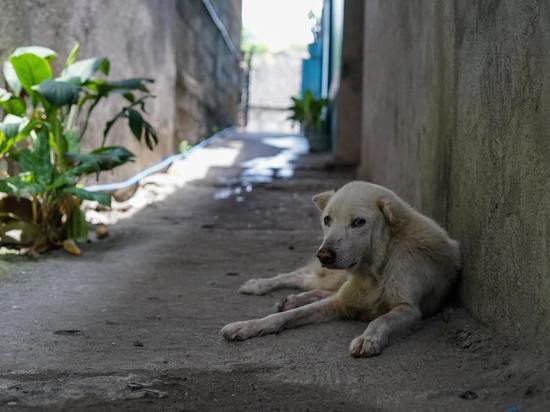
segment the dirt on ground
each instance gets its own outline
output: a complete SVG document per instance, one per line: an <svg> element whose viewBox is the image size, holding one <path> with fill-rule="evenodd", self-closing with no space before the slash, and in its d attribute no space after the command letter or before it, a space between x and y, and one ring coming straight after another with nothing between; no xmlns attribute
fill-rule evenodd
<svg viewBox="0 0 550 412"><path fill-rule="evenodd" d="M293 291L281 291L265 296L245 296L237 293L238 286L251 277L265 277L296 268L310 258L322 240L318 214L310 199L316 192L339 186L351 178L351 171L331 167L321 155L304 155L289 167L297 151L290 150L301 141L284 136L236 134L201 151L201 171L174 192L110 227L109 237L84 245L82 257L74 257L60 251L34 259L17 256L3 256L0 270L0 410L81 411L202 410L393 411L550 411L550 358L547 354L516 347L471 317L463 309L450 307L424 322L422 329L394 340L379 358L356 359L349 356L348 344L367 327L363 322L343 321L305 327L237 343L224 342L218 331L227 323L271 314L277 301Z"/></svg>

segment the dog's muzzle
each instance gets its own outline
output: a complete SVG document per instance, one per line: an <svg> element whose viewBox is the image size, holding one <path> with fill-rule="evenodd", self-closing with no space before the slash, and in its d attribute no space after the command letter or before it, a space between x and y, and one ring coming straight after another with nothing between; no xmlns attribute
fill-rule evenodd
<svg viewBox="0 0 550 412"><path fill-rule="evenodd" d="M323 247L318 251L317 256L319 260L323 266L330 267L335 263L336 259L336 254L333 250L326 248Z"/></svg>

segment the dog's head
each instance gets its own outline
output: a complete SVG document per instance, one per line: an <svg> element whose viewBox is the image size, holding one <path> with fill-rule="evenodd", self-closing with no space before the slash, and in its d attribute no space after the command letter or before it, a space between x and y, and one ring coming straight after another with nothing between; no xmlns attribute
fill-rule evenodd
<svg viewBox="0 0 550 412"><path fill-rule="evenodd" d="M332 269L352 269L362 262L369 262L381 249L386 247L392 228L397 226L400 222L398 211L398 198L390 191L382 187L364 182L350 182L337 191L330 191L317 194L313 197L313 201L321 212L321 218L324 234L324 239L317 256L323 266Z"/></svg>

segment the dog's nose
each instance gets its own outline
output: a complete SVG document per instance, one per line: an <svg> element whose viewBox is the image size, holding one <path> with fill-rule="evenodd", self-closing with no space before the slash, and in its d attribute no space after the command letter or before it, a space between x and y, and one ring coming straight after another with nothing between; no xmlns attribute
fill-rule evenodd
<svg viewBox="0 0 550 412"><path fill-rule="evenodd" d="M333 250L326 248L322 247L318 252L317 256L320 262L324 265L330 265L334 263L336 259L336 254Z"/></svg>

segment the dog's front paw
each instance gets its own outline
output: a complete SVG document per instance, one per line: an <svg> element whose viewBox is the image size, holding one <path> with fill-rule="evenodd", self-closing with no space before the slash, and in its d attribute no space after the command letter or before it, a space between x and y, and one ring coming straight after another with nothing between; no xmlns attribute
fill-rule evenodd
<svg viewBox="0 0 550 412"><path fill-rule="evenodd" d="M299 307L300 306L299 300L296 295L290 295L285 298L281 299L275 306L275 307L278 312L282 312Z"/></svg>
<svg viewBox="0 0 550 412"><path fill-rule="evenodd" d="M352 340L350 347L350 352L351 356L356 357L367 357L378 356L382 352L384 345L380 340L370 336L361 335Z"/></svg>
<svg viewBox="0 0 550 412"><path fill-rule="evenodd" d="M269 280L265 279L251 279L246 282L240 287L239 292L243 294L262 295L270 291L271 287Z"/></svg>
<svg viewBox="0 0 550 412"><path fill-rule="evenodd" d="M240 321L238 322L230 323L222 328L221 331L222 336L227 340L232 341L236 341L245 340L252 337L257 336L259 332L254 326L254 321Z"/></svg>

